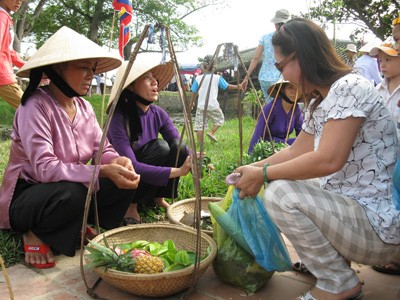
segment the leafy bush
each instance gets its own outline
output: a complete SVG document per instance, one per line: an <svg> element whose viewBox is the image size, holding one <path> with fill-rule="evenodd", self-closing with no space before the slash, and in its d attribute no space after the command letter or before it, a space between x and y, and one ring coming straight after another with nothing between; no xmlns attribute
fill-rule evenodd
<svg viewBox="0 0 400 300"><path fill-rule="evenodd" d="M259 99L261 103L264 103L265 100L263 94L261 90L255 90L251 89L245 93L245 97L243 99L243 103L249 103L255 105L259 105L257 98Z"/></svg>
<svg viewBox="0 0 400 300"><path fill-rule="evenodd" d="M253 152L249 154L244 154L243 165L245 165L250 164L264 159L279 151L284 148L288 146L287 144L281 142L279 143L273 143L273 144L268 141L266 141L260 140L259 142L254 145Z"/></svg>

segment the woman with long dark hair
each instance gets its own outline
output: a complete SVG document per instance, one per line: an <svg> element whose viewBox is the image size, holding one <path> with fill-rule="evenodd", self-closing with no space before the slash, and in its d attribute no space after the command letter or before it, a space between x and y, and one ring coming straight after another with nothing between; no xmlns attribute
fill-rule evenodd
<svg viewBox="0 0 400 300"><path fill-rule="evenodd" d="M286 22L272 39L278 68L286 80L296 83L303 95L313 95L306 103L307 109L302 131L292 145L260 162L237 168L236 172L241 173L241 178L236 184L241 197L256 195L265 183L264 205L269 214L281 231L290 241L304 264L317 279L316 284L310 291L302 295L297 299L360 299L362 295L362 285L355 272L348 264L348 260L369 265L400 261L400 212L396 208L392 199L392 173L395 165L398 146L396 127L390 114L374 86L360 75L352 74L349 67L343 63L321 27L307 19L297 18Z"/></svg>

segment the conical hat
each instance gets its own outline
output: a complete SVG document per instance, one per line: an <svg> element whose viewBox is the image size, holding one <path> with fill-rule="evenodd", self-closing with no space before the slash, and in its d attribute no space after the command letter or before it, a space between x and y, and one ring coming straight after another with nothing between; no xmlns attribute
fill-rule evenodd
<svg viewBox="0 0 400 300"><path fill-rule="evenodd" d="M36 68L63 62L85 59L98 59L97 66L95 72L96 74L103 73L116 68L121 65L121 59L116 55L109 52L84 36L65 26L61 28L49 38L25 64L16 74L18 77L29 77L30 70Z"/></svg>
<svg viewBox="0 0 400 300"><path fill-rule="evenodd" d="M379 47L382 43L382 40L378 38L375 38L375 39L369 42L363 46L357 51L361 52L368 53L375 47Z"/></svg>
<svg viewBox="0 0 400 300"><path fill-rule="evenodd" d="M283 91L285 88L290 82L286 80L282 79L279 79L279 80L270 86L267 91L270 96L270 97L275 98L278 91Z"/></svg>
<svg viewBox="0 0 400 300"><path fill-rule="evenodd" d="M168 62L164 64L155 63L154 60L150 61L148 60L142 59L138 56L134 62L131 69L126 81L125 82L122 89L123 90L138 78L142 75L150 71L152 72L154 77L158 80L158 91L164 89L171 80L174 74L173 66L173 62ZM107 111L108 111L116 94L121 81L125 73L128 63L128 61L124 61L118 70L116 76L111 92L107 106Z"/></svg>

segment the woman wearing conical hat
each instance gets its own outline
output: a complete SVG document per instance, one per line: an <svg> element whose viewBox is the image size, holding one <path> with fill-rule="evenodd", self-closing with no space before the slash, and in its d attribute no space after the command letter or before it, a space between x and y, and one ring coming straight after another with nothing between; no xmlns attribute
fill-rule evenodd
<svg viewBox="0 0 400 300"><path fill-rule="evenodd" d="M100 226L107 229L119 226L140 178L135 172L130 159L120 156L107 141L102 151L100 166L96 168L90 161L94 162L99 150L102 133L91 104L82 98L88 91L94 75L114 69L121 64L120 60L109 53L96 44L67 27L63 27L48 39L45 43L19 71L18 76L30 78L30 83L23 95L20 106L16 112L14 120L9 162L4 175L0 193L0 228L10 228L23 234L26 263L38 268L49 268L55 265L54 251L70 256L74 256L80 235L88 187L94 175ZM43 87L38 87L43 75L50 79L50 85ZM88 216L89 223L95 224L93 207Z"/></svg>
<svg viewBox="0 0 400 300"><path fill-rule="evenodd" d="M179 178L190 172L191 164L187 149L183 144L179 145L180 135L167 113L160 107L153 104L158 98L159 91L163 89L170 81L173 76L173 64L169 62L165 64L150 62L146 57L138 57L133 64L118 101L115 112L111 121L108 133L108 138L118 153L131 159L137 173L141 175L141 180L124 219L124 224L131 224L140 223L141 219L138 210L138 204L148 205L153 203L165 208L169 206L164 198L176 198ZM118 71L114 85L112 90L108 107L109 109L127 67L126 61ZM176 164L177 153L179 158Z"/></svg>
<svg viewBox="0 0 400 300"><path fill-rule="evenodd" d="M276 101L270 101L264 105L263 110L260 114L249 146L248 153L250 154L253 150L255 144L261 140L264 141L270 141L269 133L270 133L273 141L278 142L286 143L290 145L294 143L295 137L288 138L288 135L295 131L297 137L299 135L302 129L303 119L303 114L296 98L298 98L298 94L296 85L288 81L280 80L268 88L268 95Z"/></svg>

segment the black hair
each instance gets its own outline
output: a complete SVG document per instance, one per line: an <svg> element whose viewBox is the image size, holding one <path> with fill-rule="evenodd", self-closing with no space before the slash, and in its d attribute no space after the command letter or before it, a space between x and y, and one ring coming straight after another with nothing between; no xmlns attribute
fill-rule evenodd
<svg viewBox="0 0 400 300"><path fill-rule="evenodd" d="M309 82L316 86L326 87L331 85L338 79L351 72L351 68L344 63L339 56L322 28L310 20L302 18L295 18L290 20L281 27L279 31L275 32L272 38L272 45L278 48L284 57L294 53L300 67L301 73L301 81L298 86L302 94L306 95L305 86L305 81ZM312 113L322 100L320 93L316 91L317 99L311 109ZM306 105L308 105L310 99L304 99Z"/></svg>

